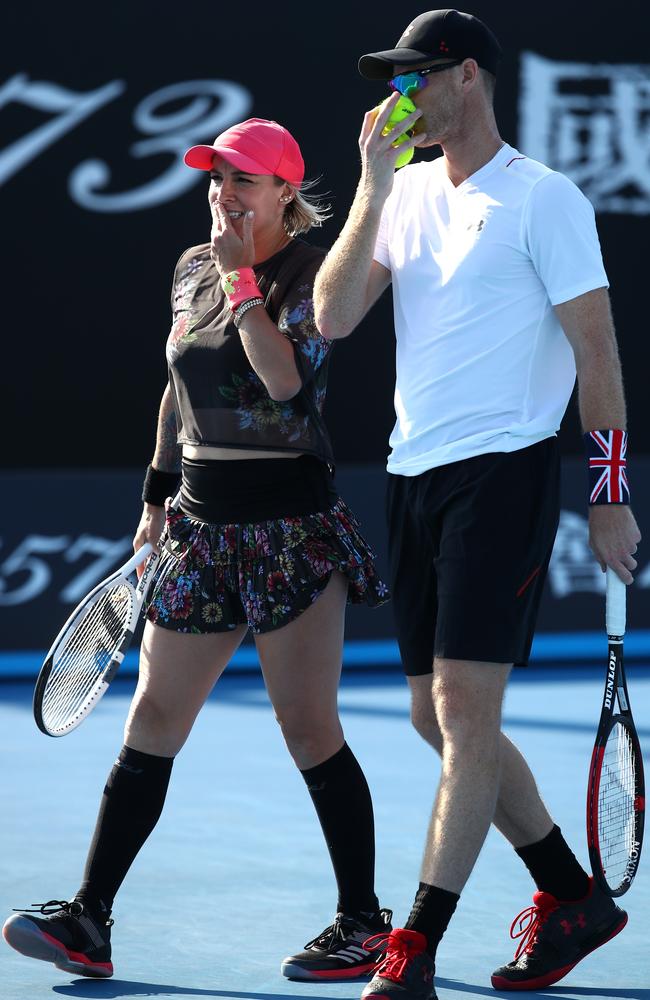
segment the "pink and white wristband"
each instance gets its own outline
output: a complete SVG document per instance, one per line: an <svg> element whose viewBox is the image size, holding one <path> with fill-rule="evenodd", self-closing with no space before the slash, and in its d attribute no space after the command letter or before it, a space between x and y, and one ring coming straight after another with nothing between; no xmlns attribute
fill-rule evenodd
<svg viewBox="0 0 650 1000"><path fill-rule="evenodd" d="M258 287L255 274L253 268L241 268L223 275L221 279L221 285L226 295L231 310L233 311L244 302L251 299L258 299L263 298Z"/></svg>

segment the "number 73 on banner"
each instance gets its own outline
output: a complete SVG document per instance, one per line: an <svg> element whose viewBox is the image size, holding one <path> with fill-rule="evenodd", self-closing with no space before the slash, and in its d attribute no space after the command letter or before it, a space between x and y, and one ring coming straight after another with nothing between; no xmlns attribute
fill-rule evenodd
<svg viewBox="0 0 650 1000"><path fill-rule="evenodd" d="M69 179L69 195L78 205L92 211L113 213L139 211L174 199L193 186L201 178L184 166L182 156L188 145L213 138L231 124L246 117L252 105L252 94L234 81L208 79L173 83L144 98L133 111L133 124L139 132L150 137L134 143L129 150L132 157L140 159L159 154L170 154L173 163L159 176L132 191L100 193L110 183L111 173L108 163L98 159L85 160L74 168ZM51 115L50 119L0 150L0 186L24 169L57 141L124 93L126 89L125 81L114 80L89 92L77 92L51 82L32 80L21 72L0 85L0 109L15 104ZM180 100L187 102L180 110L165 112L165 106Z"/></svg>

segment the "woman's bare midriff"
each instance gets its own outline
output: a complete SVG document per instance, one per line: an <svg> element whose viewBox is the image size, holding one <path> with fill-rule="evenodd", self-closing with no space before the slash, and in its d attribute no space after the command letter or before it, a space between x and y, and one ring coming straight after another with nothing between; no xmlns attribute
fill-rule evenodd
<svg viewBox="0 0 650 1000"><path fill-rule="evenodd" d="M184 444L182 448L183 457L192 460L210 461L217 460L239 460L280 458L298 458L303 453L280 451L239 449L207 446L196 446Z"/></svg>

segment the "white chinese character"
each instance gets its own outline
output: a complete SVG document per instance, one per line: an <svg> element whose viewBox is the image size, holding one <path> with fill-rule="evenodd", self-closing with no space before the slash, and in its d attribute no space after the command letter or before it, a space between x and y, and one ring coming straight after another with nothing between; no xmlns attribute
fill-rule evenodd
<svg viewBox="0 0 650 1000"><path fill-rule="evenodd" d="M577 592L605 593L605 577L589 546L589 526L586 518L571 511L562 510L557 534L549 567L549 581L552 593L558 599Z"/></svg>
<svg viewBox="0 0 650 1000"><path fill-rule="evenodd" d="M555 62L526 51L522 56L519 113L519 146L524 153L566 174L582 189L597 211L636 214L650 214L650 65Z"/></svg>

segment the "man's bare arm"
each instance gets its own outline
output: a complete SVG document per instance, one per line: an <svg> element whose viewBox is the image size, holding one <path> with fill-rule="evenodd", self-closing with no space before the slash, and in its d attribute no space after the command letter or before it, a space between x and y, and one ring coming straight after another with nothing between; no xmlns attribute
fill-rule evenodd
<svg viewBox="0 0 650 1000"><path fill-rule="evenodd" d="M574 352L577 370L580 418L584 431L613 428L626 429L626 410L622 375L608 293L601 287L555 307L556 313ZM629 506L613 504L592 505L589 510L590 534L590 545L603 570L610 566L627 585L633 582L632 571L638 564L633 556L641 539L641 534Z"/></svg>
<svg viewBox="0 0 650 1000"><path fill-rule="evenodd" d="M328 339L337 339L349 336L390 283L390 271L373 259L381 210L377 213L363 192L359 188L344 228L328 254L316 277L314 287L314 301L315 321L320 333Z"/></svg>
<svg viewBox="0 0 650 1000"><path fill-rule="evenodd" d="M601 428L626 428L626 411L621 368L608 293L605 288L593 290L555 307L555 311L574 352L578 378L580 419L585 432Z"/></svg>

